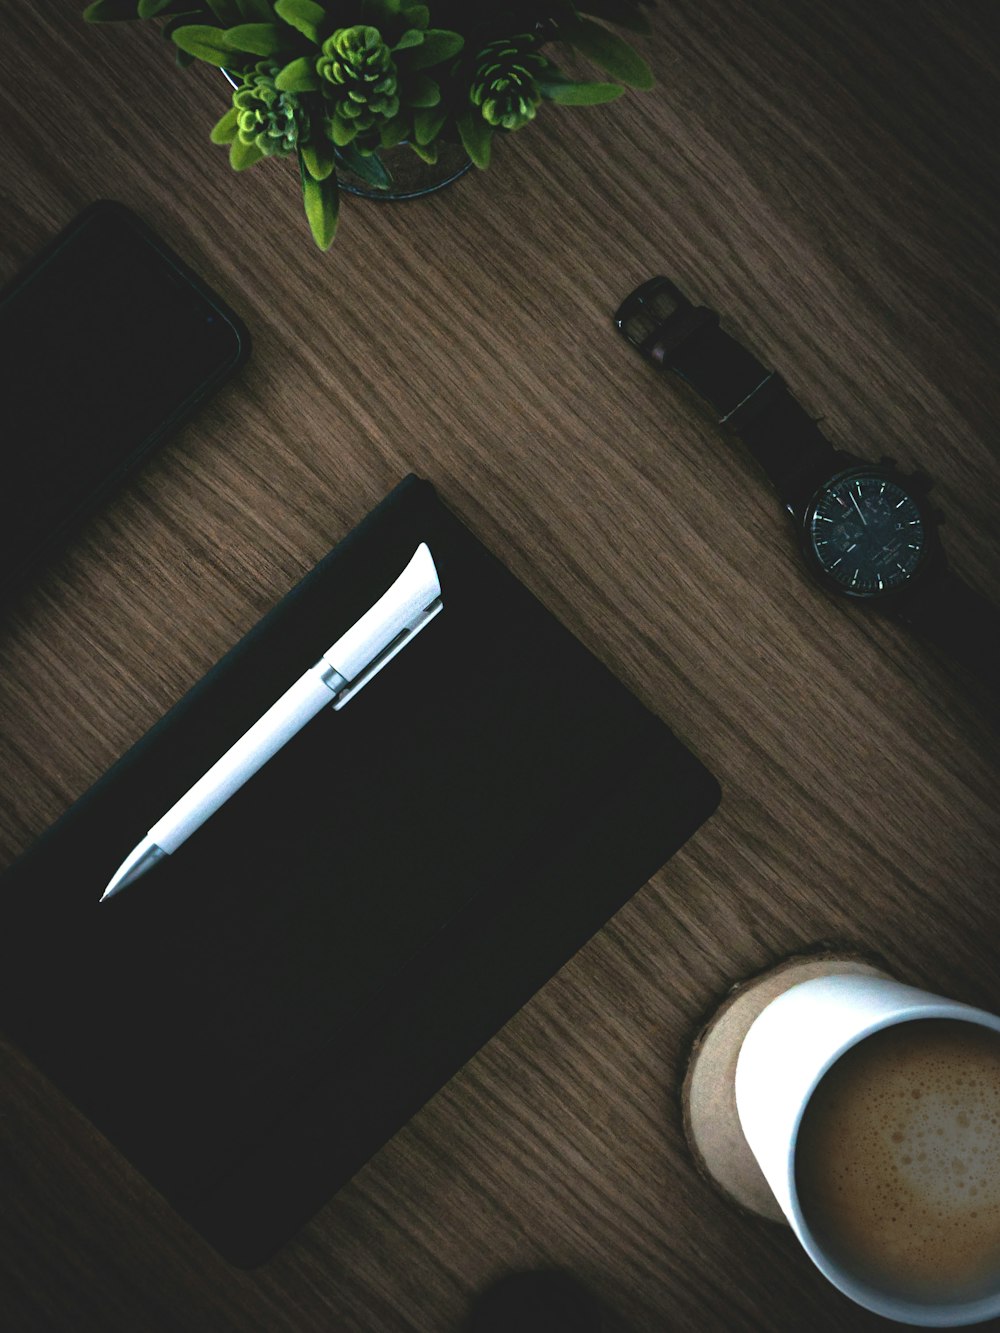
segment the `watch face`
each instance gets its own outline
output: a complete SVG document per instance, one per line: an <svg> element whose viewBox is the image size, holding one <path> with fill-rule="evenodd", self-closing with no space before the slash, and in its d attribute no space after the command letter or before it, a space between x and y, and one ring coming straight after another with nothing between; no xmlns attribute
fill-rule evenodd
<svg viewBox="0 0 1000 1333"><path fill-rule="evenodd" d="M926 530L917 502L901 485L877 473L860 471L841 476L828 483L814 500L806 514L806 535L809 547L824 574L844 593L861 597L874 597L901 588L913 575L926 548Z"/></svg>

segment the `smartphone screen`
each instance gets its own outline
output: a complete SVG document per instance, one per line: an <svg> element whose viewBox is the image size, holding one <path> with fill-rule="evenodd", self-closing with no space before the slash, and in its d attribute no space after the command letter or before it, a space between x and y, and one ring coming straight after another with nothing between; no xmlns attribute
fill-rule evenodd
<svg viewBox="0 0 1000 1333"><path fill-rule="evenodd" d="M236 369L249 352L249 337L241 321L134 215L122 205L103 201L86 210L8 290L0 303L0 588L7 591L127 474L174 426Z"/></svg>

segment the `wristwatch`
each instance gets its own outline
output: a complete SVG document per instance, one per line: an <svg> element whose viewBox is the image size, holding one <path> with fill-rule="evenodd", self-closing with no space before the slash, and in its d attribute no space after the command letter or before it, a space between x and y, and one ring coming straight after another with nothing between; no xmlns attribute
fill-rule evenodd
<svg viewBox="0 0 1000 1333"><path fill-rule="evenodd" d="M742 440L770 480L791 517L808 569L829 591L893 615L994 684L1000 680L1000 614L992 604L962 581L948 566L937 530L944 517L929 504L930 479L920 472L903 473L889 457L874 463L833 447L792 394L779 374L767 369L720 326L717 312L692 304L669 280L657 276L638 287L619 307L614 320L621 334L656 366L681 378L714 408L721 423Z"/></svg>

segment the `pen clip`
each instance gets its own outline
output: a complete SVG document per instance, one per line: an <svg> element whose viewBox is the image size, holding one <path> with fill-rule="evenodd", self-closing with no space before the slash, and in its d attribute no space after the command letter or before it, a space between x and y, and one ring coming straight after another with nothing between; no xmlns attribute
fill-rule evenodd
<svg viewBox="0 0 1000 1333"><path fill-rule="evenodd" d="M381 597L324 654L321 661L339 677L345 687L336 694L333 707L339 710L421 631L442 608L441 586L433 558L426 543L420 543L405 569Z"/></svg>
<svg viewBox="0 0 1000 1333"><path fill-rule="evenodd" d="M413 624L400 632L365 669L336 696L331 708L337 711L344 707L364 686L426 627L442 609L443 604L440 597L433 601Z"/></svg>

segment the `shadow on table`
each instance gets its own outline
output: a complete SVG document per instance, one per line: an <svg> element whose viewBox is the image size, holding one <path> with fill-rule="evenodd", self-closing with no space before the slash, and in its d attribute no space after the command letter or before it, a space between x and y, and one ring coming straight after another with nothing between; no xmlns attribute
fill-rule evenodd
<svg viewBox="0 0 1000 1333"><path fill-rule="evenodd" d="M564 1270L553 1269L513 1273L501 1278L477 1297L460 1329L460 1333L629 1333L629 1329L610 1313L580 1281Z"/></svg>

